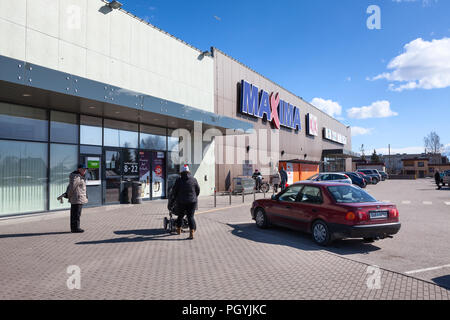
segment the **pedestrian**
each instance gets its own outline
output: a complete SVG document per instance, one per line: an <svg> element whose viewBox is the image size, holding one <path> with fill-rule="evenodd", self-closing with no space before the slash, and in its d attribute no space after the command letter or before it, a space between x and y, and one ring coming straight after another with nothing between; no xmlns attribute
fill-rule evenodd
<svg viewBox="0 0 450 320"><path fill-rule="evenodd" d="M256 191L259 191L261 184L262 176L261 171L260 173L258 169L255 169L254 173L253 173L252 177L255 181L255 187Z"/></svg>
<svg viewBox="0 0 450 320"><path fill-rule="evenodd" d="M441 188L441 177L438 169L436 169L435 174L435 181L439 191Z"/></svg>
<svg viewBox="0 0 450 320"><path fill-rule="evenodd" d="M285 167L281 167L280 173L281 181L281 190L283 191L286 187L287 182L288 178L287 173L284 168Z"/></svg>
<svg viewBox="0 0 450 320"><path fill-rule="evenodd" d="M176 224L176 232L179 236L181 233L181 228L184 216L187 216L190 233L189 239L194 239L194 233L196 230L196 223L194 217L197 206L198 200L198 196L200 192L200 188L198 183L196 179L191 174L188 166L184 165L181 169L181 175L176 181L173 187L171 196L176 203L175 207L177 211L178 217Z"/></svg>
<svg viewBox="0 0 450 320"><path fill-rule="evenodd" d="M87 169L85 165L81 164L78 165L78 169L70 174L70 180L69 185L66 192L70 203L71 203L71 211L70 224L72 233L81 233L85 231L80 228L80 220L82 208L84 204L88 203L88 199L86 191L86 177L85 177Z"/></svg>
<svg viewBox="0 0 450 320"><path fill-rule="evenodd" d="M279 192L278 191L278 188L280 184L281 180L281 178L280 173L279 173L277 168L275 168L275 172L272 178L272 182L275 193Z"/></svg>

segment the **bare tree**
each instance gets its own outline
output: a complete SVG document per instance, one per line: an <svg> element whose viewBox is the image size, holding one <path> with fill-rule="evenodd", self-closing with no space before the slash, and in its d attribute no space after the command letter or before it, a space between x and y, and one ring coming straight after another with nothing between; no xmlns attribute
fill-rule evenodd
<svg viewBox="0 0 450 320"><path fill-rule="evenodd" d="M424 138L425 150L426 153L437 154L441 153L443 146L444 145L440 143L440 137L433 131L428 135Z"/></svg>

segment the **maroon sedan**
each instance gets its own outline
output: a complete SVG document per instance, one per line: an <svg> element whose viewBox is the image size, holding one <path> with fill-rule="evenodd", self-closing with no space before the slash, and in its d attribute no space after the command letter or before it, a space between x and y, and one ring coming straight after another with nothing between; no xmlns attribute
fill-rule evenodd
<svg viewBox="0 0 450 320"><path fill-rule="evenodd" d="M280 193L273 196L271 200L263 199L254 201L251 210L251 214L258 227L265 228L271 225L276 225L311 233L314 241L320 245L328 245L334 240L346 238L362 238L368 242L392 236L400 230L399 213L395 205L391 203L379 202L359 187L347 184L328 182L309 182L295 183Z"/></svg>

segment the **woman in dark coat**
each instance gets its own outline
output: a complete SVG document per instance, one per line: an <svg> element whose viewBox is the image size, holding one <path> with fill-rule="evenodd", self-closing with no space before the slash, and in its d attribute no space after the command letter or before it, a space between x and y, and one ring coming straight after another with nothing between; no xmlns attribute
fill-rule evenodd
<svg viewBox="0 0 450 320"><path fill-rule="evenodd" d="M439 191L440 188L441 190L441 184L440 186L441 180L440 174L438 169L437 171L436 169L435 176L435 181Z"/></svg>

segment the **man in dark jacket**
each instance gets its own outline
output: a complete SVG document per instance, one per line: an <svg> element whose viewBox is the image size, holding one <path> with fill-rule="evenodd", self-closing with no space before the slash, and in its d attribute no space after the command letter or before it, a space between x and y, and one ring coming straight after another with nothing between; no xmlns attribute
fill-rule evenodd
<svg viewBox="0 0 450 320"><path fill-rule="evenodd" d="M82 208L84 204L88 203L86 188L86 180L85 175L88 168L83 164L79 164L77 171L72 172L70 175L70 180L69 185L66 192L70 203L71 203L71 213L70 224L72 233L81 233L85 231L80 228L80 219Z"/></svg>
<svg viewBox="0 0 450 320"><path fill-rule="evenodd" d="M439 191L441 188L441 184L440 186L441 180L440 174L438 169L437 171L436 169L435 176L435 181Z"/></svg>
<svg viewBox="0 0 450 320"><path fill-rule="evenodd" d="M281 169L279 173L280 173L281 181L281 190L284 190L286 188L286 184L288 179L287 173L283 167L281 167Z"/></svg>
<svg viewBox="0 0 450 320"><path fill-rule="evenodd" d="M197 181L191 174L187 165L184 165L181 170L181 175L176 181L173 187L171 196L176 203L176 209L178 214L177 225L176 231L178 235L181 234L181 228L183 219L185 214L187 216L190 232L189 239L194 239L194 233L196 230L196 223L194 218L195 212L197 205L197 199L200 192L200 188Z"/></svg>

